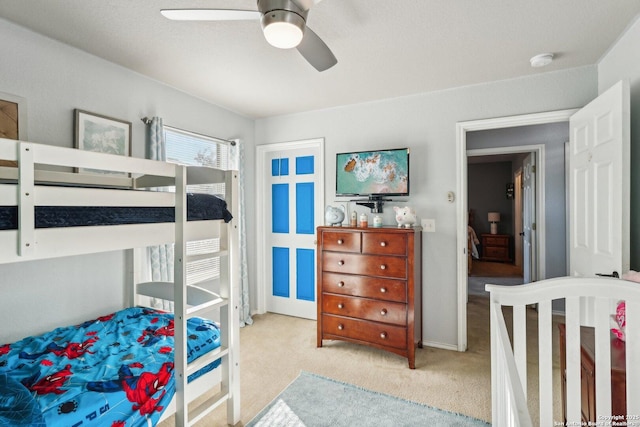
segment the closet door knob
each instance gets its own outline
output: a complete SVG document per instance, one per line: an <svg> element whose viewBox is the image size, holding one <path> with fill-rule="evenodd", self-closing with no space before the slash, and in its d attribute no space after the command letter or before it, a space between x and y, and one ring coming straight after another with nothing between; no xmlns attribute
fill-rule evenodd
<svg viewBox="0 0 640 427"><path fill-rule="evenodd" d="M340 281L337 286L340 287L344 287L345 285L346 284L342 281Z"/></svg>
<svg viewBox="0 0 640 427"><path fill-rule="evenodd" d="M338 245L342 245L344 243L342 239L338 239L337 243Z"/></svg>
<svg viewBox="0 0 640 427"><path fill-rule="evenodd" d="M338 261L338 265L341 266L345 265L344 264L344 262L345 261L342 260Z"/></svg>

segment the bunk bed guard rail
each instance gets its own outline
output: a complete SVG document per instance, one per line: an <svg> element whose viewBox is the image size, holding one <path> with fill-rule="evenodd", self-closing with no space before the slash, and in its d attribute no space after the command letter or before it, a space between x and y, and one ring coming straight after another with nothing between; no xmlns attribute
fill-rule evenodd
<svg viewBox="0 0 640 427"><path fill-rule="evenodd" d="M121 191L145 189L156 187L175 186L177 176L182 167L175 164L34 143L4 139L0 139L0 159L17 163L17 167L0 167L0 182L7 185L0 185L0 198L3 206L18 206L18 230L2 230L3 243L0 253L0 261L3 263L139 247L140 237L123 231L114 236L112 227L92 227L93 242L100 241L99 245L87 243L82 229L35 229L35 206L88 206L99 207L116 206L129 207L133 206L176 207L175 193L150 191ZM226 182L226 172L209 168L187 167L187 182L197 184L206 177L206 181ZM144 240L146 245L154 245L172 242L174 237L172 224L157 224L149 228L148 237ZM73 173L81 168L109 172L104 174ZM63 237L66 243L63 248L59 243Z"/></svg>

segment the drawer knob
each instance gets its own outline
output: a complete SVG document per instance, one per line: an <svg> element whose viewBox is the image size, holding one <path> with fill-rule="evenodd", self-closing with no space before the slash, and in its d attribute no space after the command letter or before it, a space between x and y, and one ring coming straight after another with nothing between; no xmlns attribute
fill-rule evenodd
<svg viewBox="0 0 640 427"><path fill-rule="evenodd" d="M382 315L380 316L384 316L388 313L387 309L385 309L383 308L380 313Z"/></svg>
<svg viewBox="0 0 640 427"><path fill-rule="evenodd" d="M381 266L380 264L380 269L383 270L384 270L388 267L386 265L382 264Z"/></svg>
<svg viewBox="0 0 640 427"><path fill-rule="evenodd" d="M341 324L339 324L337 328L339 329L337 330L343 330L344 328L345 327Z"/></svg>
<svg viewBox="0 0 640 427"><path fill-rule="evenodd" d="M341 303L338 303L338 305L337 305L339 309L345 308L343 307L345 306Z"/></svg>
<svg viewBox="0 0 640 427"><path fill-rule="evenodd" d="M381 243L380 241L380 246L382 247L386 247L387 245L387 243L383 241Z"/></svg>
<svg viewBox="0 0 640 427"><path fill-rule="evenodd" d="M386 339L388 335L387 334L387 333L383 331L383 332L380 333L380 338L382 339Z"/></svg>
<svg viewBox="0 0 640 427"><path fill-rule="evenodd" d="M384 287L382 287L381 289L380 287L380 292L382 293L386 293L387 291L388 290Z"/></svg>
<svg viewBox="0 0 640 427"><path fill-rule="evenodd" d="M345 285L346 284L342 281L341 281L336 285L339 287L344 287Z"/></svg>
<svg viewBox="0 0 640 427"><path fill-rule="evenodd" d="M342 245L344 243L342 239L338 239L337 242L338 245Z"/></svg>
<svg viewBox="0 0 640 427"><path fill-rule="evenodd" d="M345 265L344 264L344 262L345 261L342 260L338 261L338 265L341 266Z"/></svg>

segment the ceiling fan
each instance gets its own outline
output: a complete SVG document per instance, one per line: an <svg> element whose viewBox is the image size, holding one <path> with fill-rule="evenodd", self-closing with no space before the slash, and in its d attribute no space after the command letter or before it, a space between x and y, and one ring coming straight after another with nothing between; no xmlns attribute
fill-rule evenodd
<svg viewBox="0 0 640 427"><path fill-rule="evenodd" d="M296 48L307 61L319 71L325 71L336 64L337 60L331 51L315 32L306 26L306 20L310 8L321 0L257 0L257 10L217 9L167 9L161 10L161 14L170 20L197 21L243 20L260 20L266 40L273 46L284 49Z"/></svg>

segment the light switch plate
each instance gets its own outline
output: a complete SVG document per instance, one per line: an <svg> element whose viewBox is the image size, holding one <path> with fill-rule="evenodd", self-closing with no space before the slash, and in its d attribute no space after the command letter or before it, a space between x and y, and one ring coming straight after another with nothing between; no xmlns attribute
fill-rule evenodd
<svg viewBox="0 0 640 427"><path fill-rule="evenodd" d="M424 232L435 232L435 219L422 219L421 221L421 225L423 229Z"/></svg>

